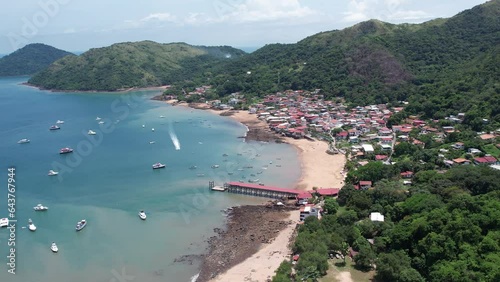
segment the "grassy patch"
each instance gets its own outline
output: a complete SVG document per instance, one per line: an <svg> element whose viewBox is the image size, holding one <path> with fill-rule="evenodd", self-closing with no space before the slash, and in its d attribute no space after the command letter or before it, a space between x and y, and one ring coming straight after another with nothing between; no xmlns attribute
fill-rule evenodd
<svg viewBox="0 0 500 282"><path fill-rule="evenodd" d="M339 282L337 275L341 272L350 272L352 281L357 282L370 282L374 281L373 277L376 271L364 272L354 269L354 264L349 257L344 267L342 259L337 259L329 260L329 269L326 276L322 277L318 282Z"/></svg>
<svg viewBox="0 0 500 282"><path fill-rule="evenodd" d="M484 149L486 153L498 158L499 156L500 158L500 149L499 149L493 144L489 144L484 146L483 145L483 150Z"/></svg>

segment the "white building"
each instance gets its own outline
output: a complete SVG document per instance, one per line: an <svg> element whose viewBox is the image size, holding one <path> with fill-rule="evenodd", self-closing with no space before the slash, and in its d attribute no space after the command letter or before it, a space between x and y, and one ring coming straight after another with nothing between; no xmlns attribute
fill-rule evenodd
<svg viewBox="0 0 500 282"><path fill-rule="evenodd" d="M370 214L370 220L373 221L384 222L384 217L381 213L377 212L374 212Z"/></svg>

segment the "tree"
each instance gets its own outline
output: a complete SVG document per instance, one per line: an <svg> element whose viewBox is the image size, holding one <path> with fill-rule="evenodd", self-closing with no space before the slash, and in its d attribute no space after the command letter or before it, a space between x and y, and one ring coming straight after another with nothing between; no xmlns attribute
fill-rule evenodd
<svg viewBox="0 0 500 282"><path fill-rule="evenodd" d="M339 207L339 206L337 202L334 198L326 198L324 202L324 206L325 210L329 215L332 215L336 214Z"/></svg>
<svg viewBox="0 0 500 282"><path fill-rule="evenodd" d="M410 282L419 282L424 281L420 274L416 270L411 267L411 259L403 250L399 250L391 253L383 253L377 258L376 262L377 268L376 279L380 281L389 281L400 282L405 281Z"/></svg>
<svg viewBox="0 0 500 282"><path fill-rule="evenodd" d="M347 242L342 242L340 250L339 250L342 256L344 265L346 264L346 258L349 253L349 246Z"/></svg>
<svg viewBox="0 0 500 282"><path fill-rule="evenodd" d="M359 250L358 254L355 255L354 260L356 264L357 267L363 270L367 270L371 269L374 262L376 258L376 256L374 252L371 248L372 247L368 246L363 245Z"/></svg>

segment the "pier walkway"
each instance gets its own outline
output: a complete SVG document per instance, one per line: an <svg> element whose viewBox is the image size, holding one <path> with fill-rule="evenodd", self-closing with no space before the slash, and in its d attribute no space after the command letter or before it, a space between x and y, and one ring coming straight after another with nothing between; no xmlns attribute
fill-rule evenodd
<svg viewBox="0 0 500 282"><path fill-rule="evenodd" d="M273 198L296 198L301 192L297 190L293 189L275 187L271 186L266 186L257 184L237 182L229 182L224 184L224 186L214 186L214 182L210 180L209 184L209 188L213 191L226 191L230 193L242 194L254 196Z"/></svg>

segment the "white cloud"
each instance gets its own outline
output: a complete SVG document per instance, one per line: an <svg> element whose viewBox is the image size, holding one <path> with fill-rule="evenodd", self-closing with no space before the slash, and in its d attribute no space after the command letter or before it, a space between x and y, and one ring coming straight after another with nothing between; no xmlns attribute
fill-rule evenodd
<svg viewBox="0 0 500 282"><path fill-rule="evenodd" d="M215 12L213 16L203 13L192 12L185 16L178 16L167 13L154 13L142 18L138 20L128 20L119 28L157 27L161 27L168 24L185 25L191 25L196 26L214 23L245 23L268 22L283 23L281 22L292 23L301 23L315 21L321 14L320 12L303 5L297 0L214 0L212 7Z"/></svg>
<svg viewBox="0 0 500 282"><path fill-rule="evenodd" d="M385 0L381 1L377 0L350 0L348 6L348 11L343 13L343 22L357 22L370 19L376 19L395 22L408 21L418 21L428 19L432 17L432 15L422 10L409 10L404 7L408 2L408 0Z"/></svg>

